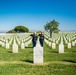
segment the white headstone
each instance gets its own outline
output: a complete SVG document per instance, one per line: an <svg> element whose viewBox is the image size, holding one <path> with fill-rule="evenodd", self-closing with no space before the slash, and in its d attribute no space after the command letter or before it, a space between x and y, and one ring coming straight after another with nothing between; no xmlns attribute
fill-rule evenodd
<svg viewBox="0 0 76 75"><path fill-rule="evenodd" d="M9 49L9 43L6 43L6 49Z"/></svg>
<svg viewBox="0 0 76 75"><path fill-rule="evenodd" d="M43 63L43 47L41 47L38 43L35 48L34 46L33 53L34 51L33 56L34 63L41 64L39 63Z"/></svg>
<svg viewBox="0 0 76 75"><path fill-rule="evenodd" d="M76 45L76 41L75 39L75 43Z"/></svg>
<svg viewBox="0 0 76 75"><path fill-rule="evenodd" d="M25 49L24 43L21 44L21 49Z"/></svg>
<svg viewBox="0 0 76 75"><path fill-rule="evenodd" d="M71 42L71 40L69 38L69 42Z"/></svg>
<svg viewBox="0 0 76 75"><path fill-rule="evenodd" d="M28 42L25 42L25 47L28 47Z"/></svg>
<svg viewBox="0 0 76 75"><path fill-rule="evenodd" d="M58 44L58 40L56 40L56 44Z"/></svg>
<svg viewBox="0 0 76 75"><path fill-rule="evenodd" d="M18 53L18 46L15 42L13 45L13 53Z"/></svg>
<svg viewBox="0 0 76 75"><path fill-rule="evenodd" d="M2 41L2 47L6 46L5 45L4 41L3 43Z"/></svg>
<svg viewBox="0 0 76 75"><path fill-rule="evenodd" d="M8 43L8 40L6 38L6 43Z"/></svg>
<svg viewBox="0 0 76 75"><path fill-rule="evenodd" d="M71 48L71 43L68 43L68 48Z"/></svg>
<svg viewBox="0 0 76 75"><path fill-rule="evenodd" d="M51 46L51 42L49 42L49 46Z"/></svg>
<svg viewBox="0 0 76 75"><path fill-rule="evenodd" d="M48 39L51 40L51 38Z"/></svg>
<svg viewBox="0 0 76 75"><path fill-rule="evenodd" d="M75 46L75 42L73 40L72 45L73 46Z"/></svg>
<svg viewBox="0 0 76 75"><path fill-rule="evenodd" d="M52 43L52 49L55 49L56 48L56 44L54 43Z"/></svg>
<svg viewBox="0 0 76 75"><path fill-rule="evenodd" d="M2 41L0 41L0 45L2 45Z"/></svg>
<svg viewBox="0 0 76 75"><path fill-rule="evenodd" d="M59 53L64 53L64 45L63 44L59 44Z"/></svg>
<svg viewBox="0 0 76 75"><path fill-rule="evenodd" d="M10 46L12 42L13 41L9 41Z"/></svg>
<svg viewBox="0 0 76 75"><path fill-rule="evenodd" d="M19 46L20 45L20 41L18 41Z"/></svg>
<svg viewBox="0 0 76 75"><path fill-rule="evenodd" d="M68 42L66 39L65 43L67 44Z"/></svg>

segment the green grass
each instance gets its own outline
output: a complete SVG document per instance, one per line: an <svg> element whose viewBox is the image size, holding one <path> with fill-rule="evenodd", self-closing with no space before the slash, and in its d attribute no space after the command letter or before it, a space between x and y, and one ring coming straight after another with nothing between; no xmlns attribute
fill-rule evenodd
<svg viewBox="0 0 76 75"><path fill-rule="evenodd" d="M66 50L65 48L65 53L61 54L58 53L58 47L57 45L56 49L52 49L48 46L45 44L44 45L44 63L42 64L34 64L33 61L33 48L29 47L31 48L26 48L22 50L19 48L19 53L12 53L12 48L8 49L2 48L0 45L0 75L75 75L76 73L76 46L72 47L71 49L67 49L66 44L65 46Z"/></svg>

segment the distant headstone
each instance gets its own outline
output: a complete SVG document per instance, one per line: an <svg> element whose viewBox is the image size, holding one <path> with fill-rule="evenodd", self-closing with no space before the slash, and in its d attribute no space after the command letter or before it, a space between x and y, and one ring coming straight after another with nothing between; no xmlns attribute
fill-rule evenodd
<svg viewBox="0 0 76 75"><path fill-rule="evenodd" d="M51 38L48 39L51 40Z"/></svg>
<svg viewBox="0 0 76 75"><path fill-rule="evenodd" d="M65 41L66 45L68 42L66 39Z"/></svg>
<svg viewBox="0 0 76 75"><path fill-rule="evenodd" d="M58 40L56 40L56 44L58 44Z"/></svg>
<svg viewBox="0 0 76 75"><path fill-rule="evenodd" d="M20 41L18 41L19 46L20 45Z"/></svg>
<svg viewBox="0 0 76 75"><path fill-rule="evenodd" d="M2 41L2 47L6 46L5 45L4 41L3 43Z"/></svg>
<svg viewBox="0 0 76 75"><path fill-rule="evenodd" d="M21 44L21 49L25 49L24 43Z"/></svg>
<svg viewBox="0 0 76 75"><path fill-rule="evenodd" d="M68 48L71 48L71 43L68 43Z"/></svg>
<svg viewBox="0 0 76 75"><path fill-rule="evenodd" d="M13 41L9 41L10 46L12 42Z"/></svg>
<svg viewBox="0 0 76 75"><path fill-rule="evenodd" d="M8 40L6 38L6 43L8 43Z"/></svg>
<svg viewBox="0 0 76 75"><path fill-rule="evenodd" d="M71 40L69 38L69 42L71 42Z"/></svg>
<svg viewBox="0 0 76 75"><path fill-rule="evenodd" d="M2 45L2 41L0 41L0 45Z"/></svg>
<svg viewBox="0 0 76 75"><path fill-rule="evenodd" d="M73 46L75 46L75 42L73 40L72 45Z"/></svg>
<svg viewBox="0 0 76 75"><path fill-rule="evenodd" d="M75 43L76 45L76 41L75 39Z"/></svg>
<svg viewBox="0 0 76 75"><path fill-rule="evenodd" d="M49 42L49 46L51 46L51 42Z"/></svg>
<svg viewBox="0 0 76 75"><path fill-rule="evenodd" d="M25 42L25 47L28 47L28 42Z"/></svg>
<svg viewBox="0 0 76 75"><path fill-rule="evenodd" d="M13 53L18 53L18 46L15 42L13 45Z"/></svg>
<svg viewBox="0 0 76 75"><path fill-rule="evenodd" d="M52 43L52 49L55 49L56 48L56 44L54 43Z"/></svg>
<svg viewBox="0 0 76 75"><path fill-rule="evenodd" d="M63 44L59 44L59 53L64 53L64 45Z"/></svg>
<svg viewBox="0 0 76 75"><path fill-rule="evenodd" d="M6 43L6 49L9 49L9 43Z"/></svg>

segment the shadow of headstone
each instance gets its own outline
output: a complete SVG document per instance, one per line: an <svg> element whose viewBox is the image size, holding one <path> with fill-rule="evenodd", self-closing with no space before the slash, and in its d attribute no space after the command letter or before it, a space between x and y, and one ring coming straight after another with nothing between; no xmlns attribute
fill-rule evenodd
<svg viewBox="0 0 76 75"><path fill-rule="evenodd" d="M70 60L62 60L66 62L76 63L76 61Z"/></svg>
<svg viewBox="0 0 76 75"><path fill-rule="evenodd" d="M33 63L33 61L31 60L20 60L24 62Z"/></svg>

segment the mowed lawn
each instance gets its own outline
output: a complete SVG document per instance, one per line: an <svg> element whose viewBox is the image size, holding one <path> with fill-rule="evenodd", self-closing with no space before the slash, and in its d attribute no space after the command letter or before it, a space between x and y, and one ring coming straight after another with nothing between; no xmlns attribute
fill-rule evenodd
<svg viewBox="0 0 76 75"><path fill-rule="evenodd" d="M47 46L49 45L44 44L44 63L42 64L34 64L33 61L33 48L29 47L24 49L25 50L21 50L19 47L19 53L12 53L12 47L9 49L2 48L0 45L0 75L76 75L76 46L72 47L71 49L67 49L67 47L65 44L65 53L61 54L58 53L58 46L56 47L57 48L52 50L51 47Z"/></svg>

